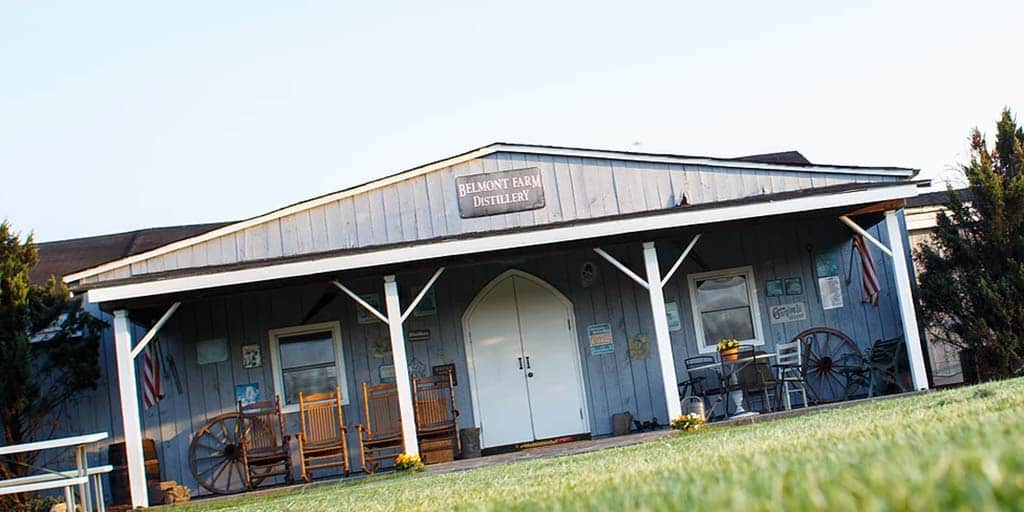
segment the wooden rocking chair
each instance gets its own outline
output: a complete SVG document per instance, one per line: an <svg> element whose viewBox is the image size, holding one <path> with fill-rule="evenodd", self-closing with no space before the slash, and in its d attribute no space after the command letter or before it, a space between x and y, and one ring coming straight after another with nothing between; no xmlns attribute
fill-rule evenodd
<svg viewBox="0 0 1024 512"><path fill-rule="evenodd" d="M360 460L363 471L372 475L378 469L381 461L392 460L403 451L403 443L400 411L396 384L392 383L381 384L372 386L363 383L365 423L357 425L360 443Z"/></svg>
<svg viewBox="0 0 1024 512"><path fill-rule="evenodd" d="M242 463L246 469L246 484L249 489L253 489L269 477L280 475L284 476L286 482L291 483L291 464L288 444L290 439L284 432L284 422L279 398L275 397L275 400L255 402L244 406L239 401L239 417L243 426L240 438Z"/></svg>
<svg viewBox="0 0 1024 512"><path fill-rule="evenodd" d="M459 412L455 406L452 374L444 374L435 376L413 379L413 395L418 439L421 454L425 463L448 462L459 454L460 446L457 422Z"/></svg>
<svg viewBox="0 0 1024 512"><path fill-rule="evenodd" d="M312 480L312 471L336 467L341 467L347 477L350 472L347 449L347 429L343 420L342 403L339 387L335 391L305 395L300 392L298 396L301 431L296 436L300 458L300 470L303 480L307 482Z"/></svg>

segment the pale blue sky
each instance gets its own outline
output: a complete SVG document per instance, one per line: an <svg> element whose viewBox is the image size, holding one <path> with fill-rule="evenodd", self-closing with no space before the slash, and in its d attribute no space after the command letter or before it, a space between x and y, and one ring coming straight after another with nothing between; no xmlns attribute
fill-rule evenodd
<svg viewBox="0 0 1024 512"><path fill-rule="evenodd" d="M1003 105L1024 111L1024 2L891 3L771 2L695 2L645 3L419 2L357 6L339 2L28 2L0 0L0 215L44 241L147 227L239 219L496 141L728 156L799 148L813 162L916 167L935 178L966 157L966 136L973 125L990 132Z"/></svg>

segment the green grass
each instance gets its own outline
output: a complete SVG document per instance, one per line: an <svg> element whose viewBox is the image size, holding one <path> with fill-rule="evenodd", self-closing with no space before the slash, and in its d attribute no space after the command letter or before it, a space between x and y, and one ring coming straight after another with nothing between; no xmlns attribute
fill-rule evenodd
<svg viewBox="0 0 1024 512"><path fill-rule="evenodd" d="M1024 510L1024 379L1015 380L872 403L746 426L710 428L660 441L572 456L500 465L458 473L438 474L389 475L274 494L187 505L184 511L331 510L685 510L715 511L720 510Z"/></svg>

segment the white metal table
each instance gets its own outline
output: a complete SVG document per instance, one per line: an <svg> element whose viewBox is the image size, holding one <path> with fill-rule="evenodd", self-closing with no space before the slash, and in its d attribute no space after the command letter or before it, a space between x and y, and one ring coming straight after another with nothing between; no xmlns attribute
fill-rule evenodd
<svg viewBox="0 0 1024 512"><path fill-rule="evenodd" d="M86 451L87 445L106 439L110 434L104 432L0 447L0 456L37 451L73 447L76 467L74 471L55 472L51 471L44 474L7 480L0 480L0 494L8 494L16 492L28 492L42 489L63 487L69 510L74 510L74 500L71 486L78 486L84 512L92 512L93 508L89 492L90 488L89 476L98 476L98 472L90 472ZM98 495L96 497L96 502L101 511L105 508L102 492L97 484Z"/></svg>
<svg viewBox="0 0 1024 512"><path fill-rule="evenodd" d="M757 354L753 357L748 357L731 360L723 360L719 354L720 362L703 365L686 369L689 371L696 371L708 369L719 369L719 375L723 380L728 379L730 384L735 388L738 384L738 374L740 370L748 364L756 360L773 358L778 354L772 353ZM735 389L729 393L730 400L734 403L734 414L730 415L729 418L736 418L760 414L758 412L746 410L744 406L743 390ZM732 367L728 374L724 375L726 372L722 369L726 365Z"/></svg>

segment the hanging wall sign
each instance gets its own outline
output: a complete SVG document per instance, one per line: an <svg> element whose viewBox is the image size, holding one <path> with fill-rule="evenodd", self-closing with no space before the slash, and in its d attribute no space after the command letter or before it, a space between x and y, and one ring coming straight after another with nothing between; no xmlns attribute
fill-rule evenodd
<svg viewBox="0 0 1024 512"><path fill-rule="evenodd" d="M262 366L262 358L260 344L242 345L242 356L243 368L248 369L257 368Z"/></svg>
<svg viewBox="0 0 1024 512"><path fill-rule="evenodd" d="M805 303L800 302L796 303L769 306L769 314L771 324L779 324L797 321L807 320L807 315Z"/></svg>
<svg viewBox="0 0 1024 512"><path fill-rule="evenodd" d="M839 268L835 251L831 250L824 250L815 254L815 260L816 274L819 278L824 277L839 276Z"/></svg>
<svg viewBox="0 0 1024 512"><path fill-rule="evenodd" d="M197 359L197 364L202 365L222 362L228 360L229 356L227 339L223 338L203 340L196 343Z"/></svg>
<svg viewBox="0 0 1024 512"><path fill-rule="evenodd" d="M645 360L650 358L650 348L648 336L642 335L637 335L632 337L628 341L628 353L631 360Z"/></svg>
<svg viewBox="0 0 1024 512"><path fill-rule="evenodd" d="M394 366L389 364L390 365L380 365L378 369L380 382L383 383L391 383L395 382L395 371Z"/></svg>
<svg viewBox="0 0 1024 512"><path fill-rule="evenodd" d="M673 300L665 303L666 314L669 331L674 332L681 330L682 326L677 302Z"/></svg>
<svg viewBox="0 0 1024 512"><path fill-rule="evenodd" d="M799 277L795 277L791 278L786 278L784 281L785 295L791 296L798 295L803 295L803 290L802 279Z"/></svg>
<svg viewBox="0 0 1024 512"><path fill-rule="evenodd" d="M766 280L765 285L766 295L769 297L776 297L784 295L785 293L782 279L774 279L772 280Z"/></svg>
<svg viewBox="0 0 1024 512"><path fill-rule="evenodd" d="M456 177L456 188L460 218L469 218L544 208L545 200L541 169L537 167L526 168Z"/></svg>
<svg viewBox="0 0 1024 512"><path fill-rule="evenodd" d="M437 314L437 308L435 291L432 287L423 297L414 309L413 314L414 317L423 317L432 316ZM417 294L420 292L417 289Z"/></svg>
<svg viewBox="0 0 1024 512"><path fill-rule="evenodd" d="M429 329L419 329L407 331L406 339L411 342L417 342L426 341L430 339L431 333Z"/></svg>
<svg viewBox="0 0 1024 512"><path fill-rule="evenodd" d="M250 405L260 400L259 383L250 383L248 384L241 384L235 386L236 401L241 403L242 406Z"/></svg>
<svg viewBox="0 0 1024 512"><path fill-rule="evenodd" d="M843 299L841 281L838 276L832 276L830 277L823 277L818 279L821 298L822 307L826 310L839 308L843 307Z"/></svg>
<svg viewBox="0 0 1024 512"><path fill-rule="evenodd" d="M609 354L614 352L613 337L610 324L605 323L601 324L596 324L588 326L587 330L591 353L593 355Z"/></svg>
<svg viewBox="0 0 1024 512"><path fill-rule="evenodd" d="M457 386L457 375L454 363L447 363L449 364L438 365L432 366L432 374L435 376L447 375L451 375L452 381L452 386Z"/></svg>

